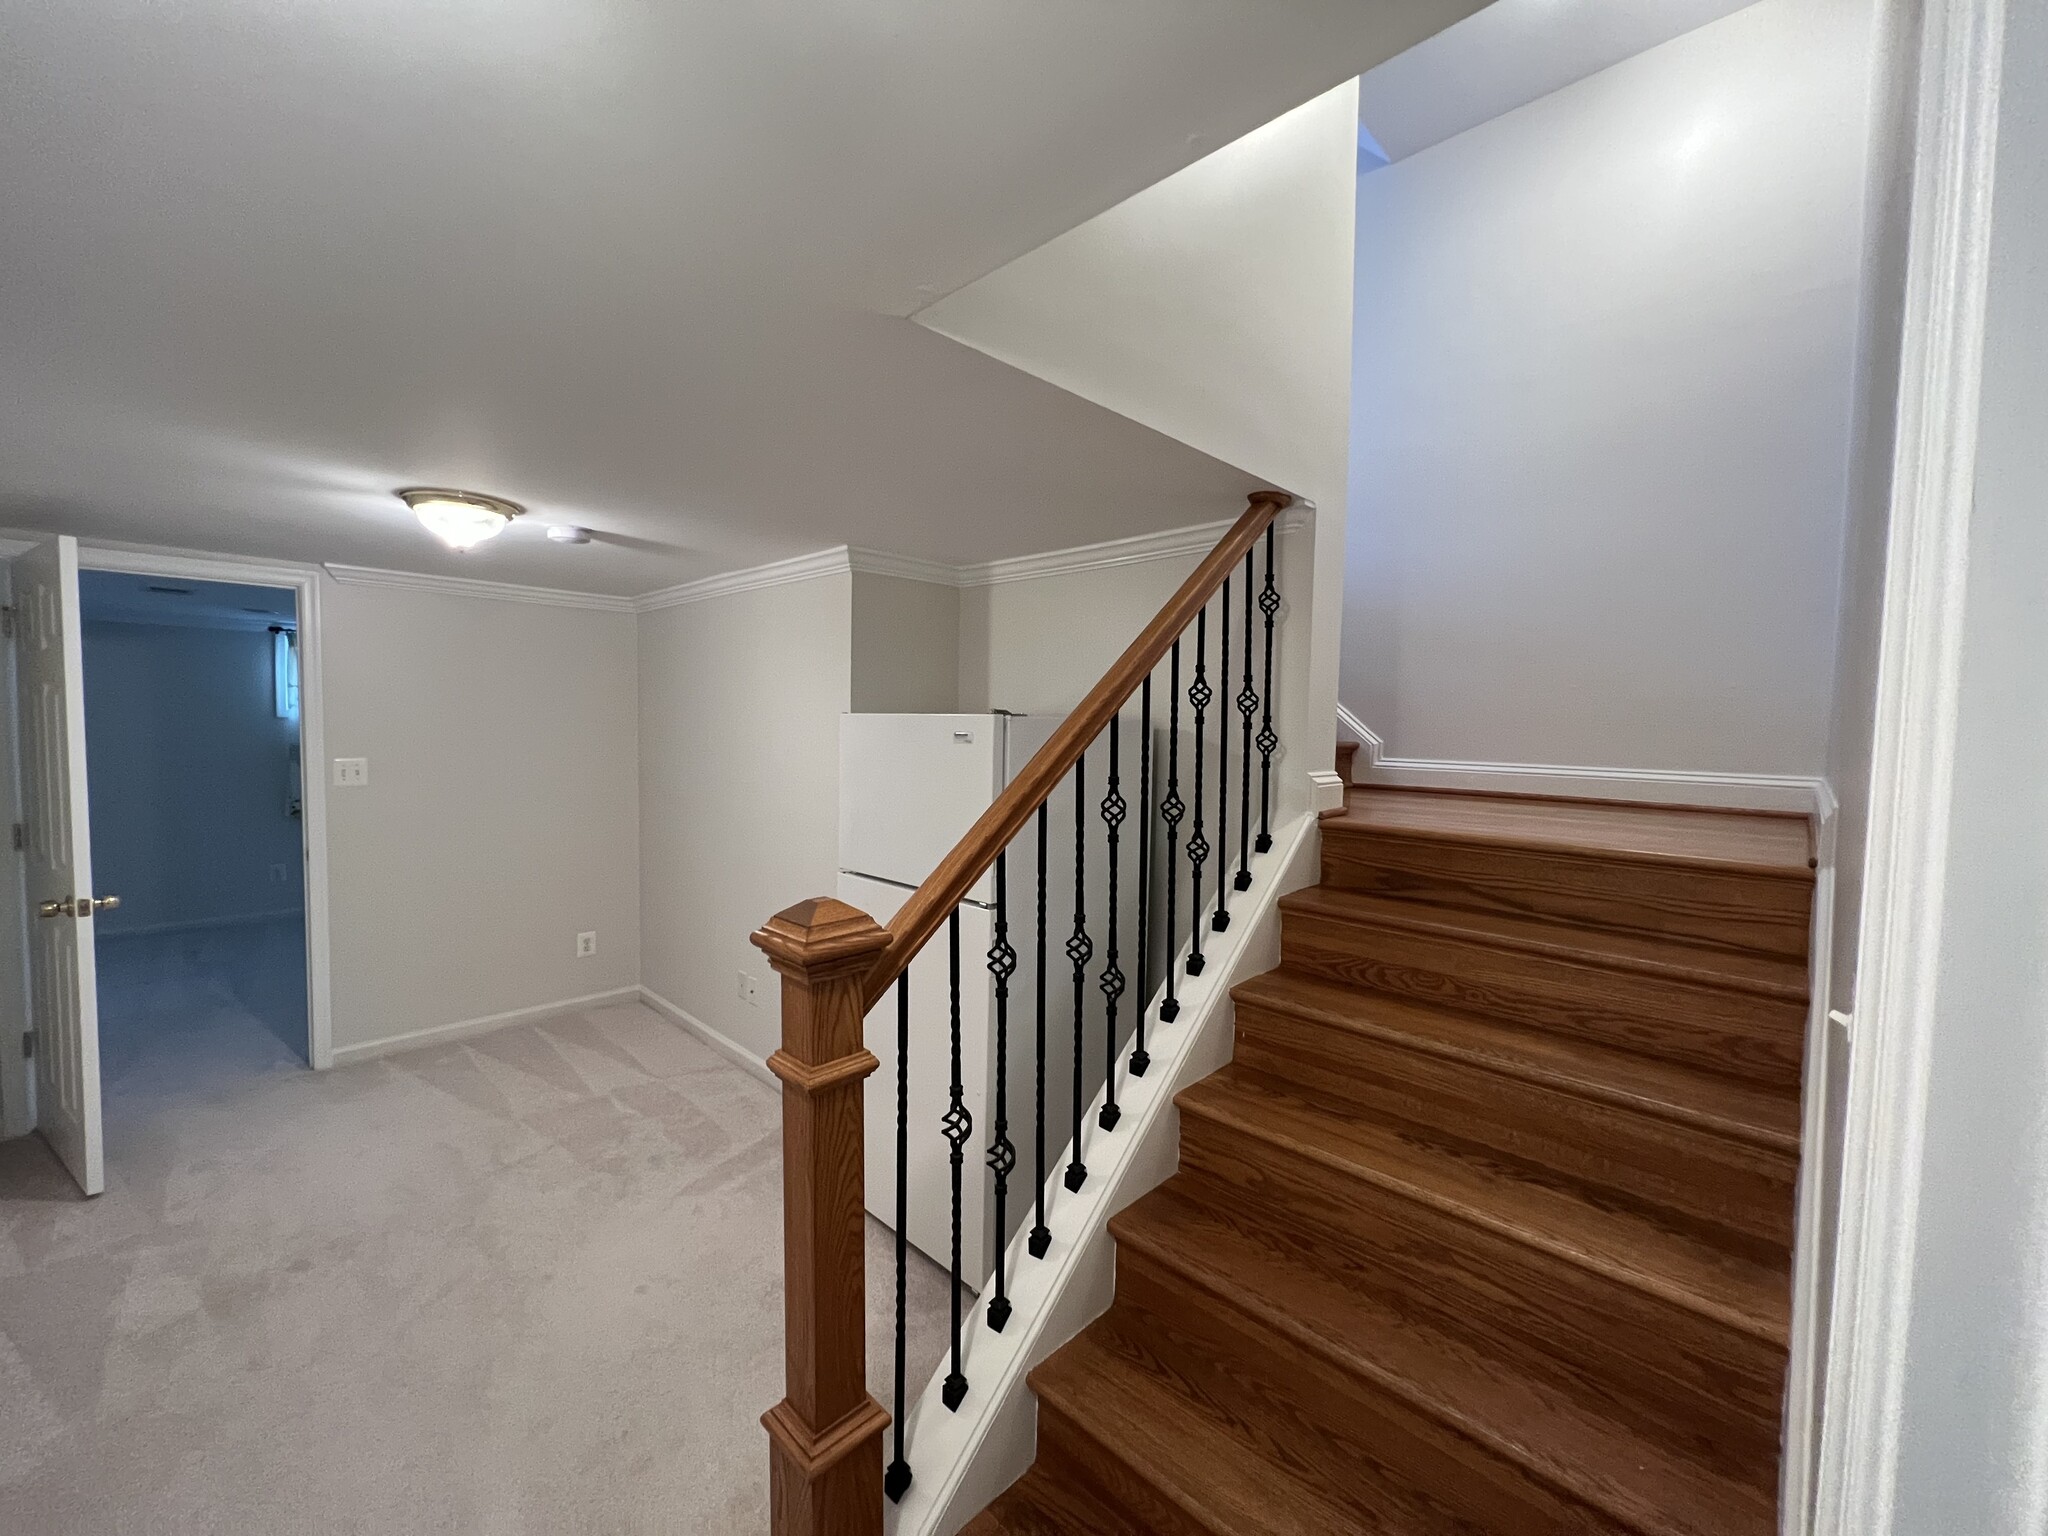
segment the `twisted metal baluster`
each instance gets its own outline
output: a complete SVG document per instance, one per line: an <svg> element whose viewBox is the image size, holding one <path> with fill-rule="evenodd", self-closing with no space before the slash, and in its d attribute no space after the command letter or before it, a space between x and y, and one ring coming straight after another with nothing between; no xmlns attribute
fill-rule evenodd
<svg viewBox="0 0 2048 1536"><path fill-rule="evenodd" d="M1192 946L1186 969L1190 976L1200 975L1206 965L1201 948L1203 922L1202 869L1211 848L1204 834L1203 807L1205 710L1215 695L1206 679L1206 646L1207 610L1205 606L1198 614L1195 676L1188 691L1189 701L1194 710L1194 780L1192 806L1194 819L1187 848L1191 869L1191 914L1193 919Z"/></svg>
<svg viewBox="0 0 2048 1536"><path fill-rule="evenodd" d="M1178 945L1176 916L1178 845L1178 827L1185 813L1185 805L1179 794L1179 730L1181 641L1176 637L1171 649L1169 700L1169 726L1167 792L1160 809L1167 831L1166 866L1167 876L1165 881L1167 956L1165 971L1165 994L1160 1010L1160 1021L1170 1023L1178 1017L1179 1003L1175 994L1176 968L1174 961Z"/></svg>
<svg viewBox="0 0 2048 1536"><path fill-rule="evenodd" d="M1074 927L1065 948L1072 964L1074 1002L1072 1104L1072 1158L1063 1178L1068 1191L1078 1191L1084 1184L1088 1171L1082 1159L1082 1137L1086 968L1093 955L1093 945L1085 929L1085 751L1077 757L1075 773L1075 897Z"/></svg>
<svg viewBox="0 0 2048 1536"><path fill-rule="evenodd" d="M972 1119L963 1102L962 1059L960 918L956 907L949 920L949 964L951 1059L950 1106L940 1125L950 1146L952 1235L951 1258L951 1369L942 1387L942 1400L949 1411L956 1410L969 1388L962 1371L961 1316L962 1262L962 1204L964 1146L972 1132Z"/></svg>
<svg viewBox="0 0 2048 1536"><path fill-rule="evenodd" d="M1258 600L1259 609L1264 616L1264 663L1261 729L1255 742L1261 753L1260 800L1260 829L1254 850L1264 854L1272 848L1270 828L1270 795L1272 754L1280 743L1272 727L1273 666L1275 617L1281 605L1274 578L1275 528L1269 523L1266 533L1266 563L1264 584Z"/></svg>
<svg viewBox="0 0 2048 1536"><path fill-rule="evenodd" d="M1008 940L1006 850L998 852L995 864L995 938L987 957L988 969L995 979L996 1038L994 1132L986 1160L994 1176L994 1216L995 1248L994 1297L987 1309L991 1330L1001 1333L1013 1310L1006 1295L1005 1272L1007 1241L1007 1185L1016 1163L1015 1150L1007 1135L1008 1008L1010 979L1017 966L1016 951Z"/></svg>
<svg viewBox="0 0 2048 1536"><path fill-rule="evenodd" d="M1051 1236L1045 1217L1046 1153L1045 1139L1046 1099L1047 950L1047 900L1049 833L1049 805L1041 802L1037 816L1036 956L1035 960L1036 1068L1035 1179L1035 1223L1027 1244L1032 1257L1042 1259L1049 1249Z"/></svg>
<svg viewBox="0 0 2048 1536"><path fill-rule="evenodd" d="M890 1501L899 1503L912 1482L912 1473L905 1456L906 1389L908 1145L908 1066L910 1051L910 1011L909 976L906 968L897 984L897 1131L895 1251L896 1279L894 1373L895 1412L893 1425L894 1455L885 1475L885 1491Z"/></svg>
<svg viewBox="0 0 2048 1536"><path fill-rule="evenodd" d="M1243 586L1243 668L1242 687L1236 701L1241 718L1241 773L1239 819L1240 864L1233 888L1241 892L1250 888L1252 881L1249 865L1251 832L1250 827L1251 761L1253 746L1253 717L1261 702L1254 687L1253 668L1253 553L1248 549L1246 553Z"/></svg>
<svg viewBox="0 0 2048 1536"><path fill-rule="evenodd" d="M1152 836L1150 815L1153 787L1151 741L1152 679L1148 672L1141 689L1141 729L1139 885L1137 920L1137 1003L1134 1020L1134 1047L1128 1063L1132 1076L1143 1077L1151 1061L1145 1046L1145 1020L1149 1005L1149 932Z"/></svg>
<svg viewBox="0 0 2048 1536"><path fill-rule="evenodd" d="M1119 859L1120 829L1129 808L1120 793L1120 740L1121 710L1110 722L1107 790L1099 808L1107 834L1107 875L1106 958L1098 983L1105 1000L1106 1044L1106 1099L1097 1119L1104 1132L1114 1129L1122 1114L1116 1102L1116 1063L1120 1001L1126 987L1126 977L1119 964Z"/></svg>
<svg viewBox="0 0 2048 1536"><path fill-rule="evenodd" d="M1216 906L1212 921L1213 932L1222 932L1228 929L1230 917L1227 907L1229 883L1228 852L1228 815L1230 792L1228 764L1230 733L1226 707L1219 710L1219 738L1217 776L1217 856ZM1231 583L1227 575L1222 584L1219 611L1221 626L1217 674L1226 688L1229 678L1231 626Z"/></svg>

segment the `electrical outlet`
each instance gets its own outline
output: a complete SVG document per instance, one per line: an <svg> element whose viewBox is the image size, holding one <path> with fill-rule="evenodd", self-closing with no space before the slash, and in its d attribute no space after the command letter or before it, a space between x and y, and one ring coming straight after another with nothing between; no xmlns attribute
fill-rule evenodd
<svg viewBox="0 0 2048 1536"><path fill-rule="evenodd" d="M363 787L369 783L369 767L367 758L335 758L333 765L333 782L336 787Z"/></svg>
<svg viewBox="0 0 2048 1536"><path fill-rule="evenodd" d="M593 931L579 933L576 938L576 954L578 958L587 958L597 955L597 934Z"/></svg>
<svg viewBox="0 0 2048 1536"><path fill-rule="evenodd" d="M741 1000L755 1007L760 1007L760 982L758 978L742 970L738 975L738 995Z"/></svg>

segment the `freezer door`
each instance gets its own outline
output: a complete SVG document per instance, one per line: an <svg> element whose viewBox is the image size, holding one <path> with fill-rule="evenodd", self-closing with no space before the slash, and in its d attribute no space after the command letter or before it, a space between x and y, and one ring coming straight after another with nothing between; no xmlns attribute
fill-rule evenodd
<svg viewBox="0 0 2048 1536"><path fill-rule="evenodd" d="M849 714L840 717L840 869L913 888L921 883L988 807L1004 782L1006 722L993 715ZM992 899L987 876L968 895L981 903Z"/></svg>

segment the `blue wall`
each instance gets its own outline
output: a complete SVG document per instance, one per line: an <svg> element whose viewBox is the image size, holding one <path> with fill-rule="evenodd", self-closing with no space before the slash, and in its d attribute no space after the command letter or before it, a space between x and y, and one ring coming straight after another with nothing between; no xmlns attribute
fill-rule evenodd
<svg viewBox="0 0 2048 1536"><path fill-rule="evenodd" d="M202 926L303 909L302 822L292 814L298 722L276 716L272 636L262 627L230 629L96 619L88 591L83 641L94 889L122 897L122 907L98 920L105 934Z"/></svg>

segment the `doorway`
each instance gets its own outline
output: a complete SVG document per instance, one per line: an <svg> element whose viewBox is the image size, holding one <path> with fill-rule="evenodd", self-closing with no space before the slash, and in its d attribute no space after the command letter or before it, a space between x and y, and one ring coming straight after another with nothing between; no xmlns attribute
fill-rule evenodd
<svg viewBox="0 0 2048 1536"><path fill-rule="evenodd" d="M121 903L95 918L102 1079L110 1113L126 1101L219 1091L248 1076L310 1065L299 621L294 589L88 568L79 576L89 813L95 886Z"/></svg>

